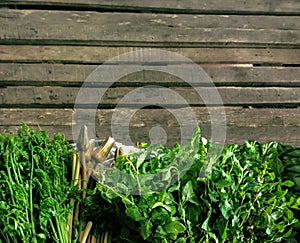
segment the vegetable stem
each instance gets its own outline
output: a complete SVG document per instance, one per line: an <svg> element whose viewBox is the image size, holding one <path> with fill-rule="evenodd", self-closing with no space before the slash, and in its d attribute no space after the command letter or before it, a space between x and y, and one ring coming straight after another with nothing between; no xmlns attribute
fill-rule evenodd
<svg viewBox="0 0 300 243"><path fill-rule="evenodd" d="M87 224L82 236L81 241L80 239L80 243L86 243L87 238L92 227L93 224L90 220Z"/></svg>
<svg viewBox="0 0 300 243"><path fill-rule="evenodd" d="M30 204L30 208L31 226L33 236L32 241L33 239L33 243L37 243L36 234L35 225L35 221L33 213L33 181L34 163L33 147L31 144L31 165L30 180L29 191L30 195L29 196Z"/></svg>
<svg viewBox="0 0 300 243"><path fill-rule="evenodd" d="M93 235L92 234L91 243L96 243L97 241L96 237Z"/></svg>

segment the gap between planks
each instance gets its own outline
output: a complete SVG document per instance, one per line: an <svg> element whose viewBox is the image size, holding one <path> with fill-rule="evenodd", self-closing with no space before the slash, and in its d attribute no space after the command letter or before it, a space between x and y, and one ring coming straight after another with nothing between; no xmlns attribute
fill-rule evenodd
<svg viewBox="0 0 300 243"><path fill-rule="evenodd" d="M97 11L112 11L135 12L144 12L146 11L162 13L178 13L176 14L185 13L196 13L203 14L207 13L214 14L256 14L279 15L299 15L300 5L297 0L293 0L288 2L284 1L264 0L256 0L249 2L242 1L226 0L221 2L217 0L206 1L190 0L181 1L180 3L172 0L163 0L165 1L155 0L150 2L144 1L132 0L124 2L123 0L63 0L65 1L57 0L29 0L9 1L5 1L4 6L8 6L22 8L63 9L67 8L67 9Z"/></svg>

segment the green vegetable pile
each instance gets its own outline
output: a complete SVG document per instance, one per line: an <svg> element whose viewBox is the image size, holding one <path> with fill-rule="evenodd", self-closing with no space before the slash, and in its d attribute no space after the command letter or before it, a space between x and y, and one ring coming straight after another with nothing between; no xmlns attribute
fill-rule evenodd
<svg viewBox="0 0 300 243"><path fill-rule="evenodd" d="M53 140L49 139L48 134L44 131L35 131L25 125L19 128L17 135L4 134L0 135L0 235L0 242L26 242L30 243L41 242L54 242L65 243L70 242L68 230L68 215L71 210L69 203L70 196L72 189L70 185L70 161L71 147L62 134L55 135Z"/></svg>
<svg viewBox="0 0 300 243"><path fill-rule="evenodd" d="M66 141L63 134L56 134L52 140L44 130L36 131L23 124L16 135L4 134L0 135L0 242L23 242L27 243L48 242L66 243L75 242L87 243L126 242L175 242L179 243L218 242L296 242L300 237L300 149L274 142L262 144L250 140L242 145L229 145L223 148L212 144L200 135L200 128L197 128L189 144L182 146L176 144L172 149L162 145L144 144L142 150L117 157L113 167L97 166L89 167L80 161L80 156L73 151L70 143ZM88 173L89 169L94 170L93 178ZM97 175L98 183L92 180Z"/></svg>
<svg viewBox="0 0 300 243"><path fill-rule="evenodd" d="M193 138L188 145L181 147L177 144L172 149L161 145L146 145L144 150L117 157L114 167L130 176L131 183L136 182L137 191L139 195L132 195L132 189L126 183L122 183L114 169L107 168L101 173L96 188L87 191L84 208L84 214L87 219L95 222L95 231L102 232L109 230L116 242L176 242L180 243L189 242L297 242L300 237L300 150L292 147L273 142L261 144L250 140L242 145L231 145L224 147L220 156L208 156L208 152L215 147L200 136L200 129L196 129ZM175 170L185 161L193 161L187 170ZM153 184L158 184L157 188L162 189L151 193L149 188L153 188ZM151 180L142 179L144 175L154 175ZM177 173L176 181L172 175ZM160 177L154 176L161 171ZM171 167L174 173L168 173Z"/></svg>

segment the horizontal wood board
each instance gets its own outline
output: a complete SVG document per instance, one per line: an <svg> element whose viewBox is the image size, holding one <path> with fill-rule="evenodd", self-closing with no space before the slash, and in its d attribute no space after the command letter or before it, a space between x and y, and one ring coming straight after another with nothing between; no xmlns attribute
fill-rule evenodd
<svg viewBox="0 0 300 243"><path fill-rule="evenodd" d="M91 73L102 67L99 65L63 64L50 64L0 63L0 80L2 86L24 86L28 85L35 86L49 86L80 87L85 81L85 85L92 82L87 79ZM267 66L253 67L253 65L225 64L200 64L199 66L210 78L213 83L217 86L284 86L300 87L300 67L285 67L277 66L273 67ZM131 74L115 81L113 85L118 87L123 86L137 86L153 84L168 86L187 86L185 81L175 76L157 71L144 70L140 72ZM171 67L187 72L192 68L191 65L171 65ZM98 85L108 80L102 80L99 76ZM202 85L195 79L194 86Z"/></svg>
<svg viewBox="0 0 300 243"><path fill-rule="evenodd" d="M115 10L124 11L153 11L164 12L169 11L173 12L196 13L218 13L222 12L235 13L272 14L299 14L300 10L300 4L298 0L291 0L287 1L277 0L255 0L251 1L237 0L225 0L221 1L217 0L186 0L182 1L166 0L163 1L157 0L148 1L132 0L123 1L125 0L45 0L4 0L1 4L7 4L34 6L38 5L39 7L44 6L48 8L52 6L63 7L81 7L79 8L87 7L94 9L98 8L111 11Z"/></svg>
<svg viewBox="0 0 300 243"><path fill-rule="evenodd" d="M22 44L39 43L49 43L56 44L60 43L105 45L110 44L125 45L131 45L135 43L142 45L148 45L173 46L178 44L190 46L201 44L222 45L226 44L247 46L253 44L266 46L279 45L288 45L292 47L300 46L300 31L299 26L300 20L300 16L254 16L218 15L191 15L159 14L141 13L137 14L129 13L104 13L69 11L24 10L8 10L2 9L0 17L1 24L0 33L0 43L18 43Z"/></svg>
<svg viewBox="0 0 300 243"><path fill-rule="evenodd" d="M0 62L43 63L47 62L52 63L60 63L101 64L119 55L146 49L139 47L106 47L84 46L57 46L11 45L0 45ZM228 47L218 48L205 48L200 47L196 48L154 48L154 50L160 50L160 49L177 53L191 59L193 62L201 64L246 64L281 65L283 64L300 65L300 49L263 48L232 48Z"/></svg>
<svg viewBox="0 0 300 243"><path fill-rule="evenodd" d="M135 106L139 105L146 106L159 106L160 104L168 106L172 106L223 105L274 105L281 104L297 106L300 105L300 87L268 87L264 88L254 87L201 87L196 90L191 88L177 87L166 88L157 86L141 87L118 87L109 89L100 87L78 88L73 88L56 86L48 87L24 86L10 86L6 88L0 88L0 106L35 106L39 105L44 106L53 106L60 107L64 106L71 107L76 103L77 106L97 107L97 104L106 107L115 107L116 105L125 106ZM220 95L220 99L215 95Z"/></svg>
<svg viewBox="0 0 300 243"><path fill-rule="evenodd" d="M300 115L299 108L289 109L273 109L269 108L261 109L249 109L237 107L225 107L227 130L226 144L235 142L242 143L247 140L253 139L261 142L276 141L295 146L299 146L300 126ZM73 109L24 109L16 108L14 109L1 109L3 115L0 118L0 132L15 132L18 126L23 122L33 126L39 125L42 128L50 131L51 137L54 133L61 132L66 134L67 139L73 140L72 129L73 124L75 128L77 124L72 121ZM173 108L168 111L163 111L155 109L148 109L146 110L137 110L131 120L131 124L130 131L132 136L132 140L139 141L149 141L148 137L150 129L155 126L159 126L164 127L169 138L180 138L180 134L179 125L176 120L172 115L175 111ZM89 127L94 121L96 125L96 133L99 138L104 138L112 134L111 121L113 114L117 112L121 115L128 121L128 113L133 112L127 108L118 110L112 109L98 110L95 117L83 116L78 122L86 124ZM202 131L203 136L210 136L211 120L206 107L196 107L192 109L197 118ZM169 144L170 146L177 139L170 139ZM114 124L113 130L118 126L123 124ZM221 106L213 109L223 109ZM85 113L89 114L88 109ZM186 141L190 138L185 137ZM185 125L189 125L188 121ZM76 137L76 131L74 136Z"/></svg>

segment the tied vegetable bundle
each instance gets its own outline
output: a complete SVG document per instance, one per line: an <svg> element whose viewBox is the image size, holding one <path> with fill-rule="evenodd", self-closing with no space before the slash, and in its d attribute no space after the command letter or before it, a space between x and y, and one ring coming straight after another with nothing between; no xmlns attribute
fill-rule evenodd
<svg viewBox="0 0 300 243"><path fill-rule="evenodd" d="M162 145L144 145L144 149L140 151L118 156L115 162L115 168L126 174L123 181L113 168L105 168L99 175L99 180L94 190L88 190L84 208L84 214L87 219L93 221L95 225L95 231L102 232L109 230L115 242L226 242L297 242L300 236L300 194L299 189L300 155L299 150L273 142L262 144L252 141L247 142L242 145L231 145L224 147L220 156L213 157L213 152L208 157L208 151L219 151L218 146L214 146L200 136L200 129L198 128L189 144L183 147L176 145L172 148L168 148ZM186 170L178 170L176 180L166 172L171 168L185 168L181 166L184 161L193 161ZM154 176L154 180L143 179L145 175L155 175L163 171L159 179ZM136 193L132 194L133 184L136 188ZM151 192L154 184L158 190Z"/></svg>
<svg viewBox="0 0 300 243"><path fill-rule="evenodd" d="M42 130L36 131L30 128L26 124L18 129L18 134L0 134L0 242L11 243L21 242L28 243L33 243L38 242L45 243L49 242L65 243L78 242L83 243L100 241L100 237L96 238L92 231L92 222L87 222L81 213L82 205L85 195L85 188L80 185L87 184L88 179L86 171L84 167L80 162L78 155L73 149L73 146L65 139L63 134L56 134L52 140L49 138L48 133Z"/></svg>
<svg viewBox="0 0 300 243"><path fill-rule="evenodd" d="M25 125L19 128L17 135L4 134L0 135L0 235L0 242L54 242L65 243L70 242L68 220L68 215L71 211L69 203L72 188L70 182L70 161L71 147L62 134L55 135L53 140L49 139L48 134L44 131L35 131Z"/></svg>

